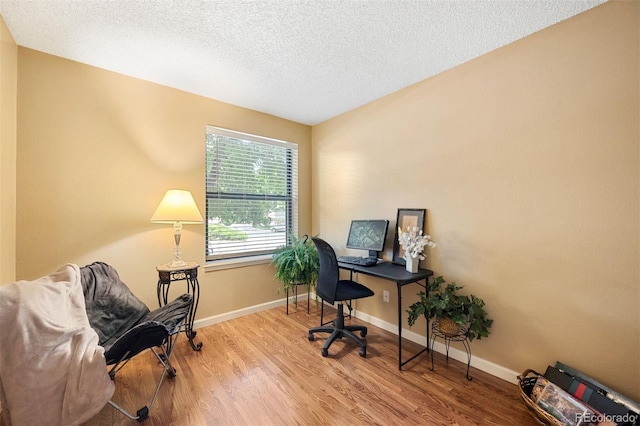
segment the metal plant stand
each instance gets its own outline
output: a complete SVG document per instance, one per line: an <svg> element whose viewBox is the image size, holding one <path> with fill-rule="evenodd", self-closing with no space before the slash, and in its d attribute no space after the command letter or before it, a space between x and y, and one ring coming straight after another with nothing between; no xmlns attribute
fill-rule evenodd
<svg viewBox="0 0 640 426"><path fill-rule="evenodd" d="M305 283L292 283L287 287L286 292L286 314L289 315L289 290L291 286L295 287L293 296L295 299L295 304L297 308L298 298L298 286L301 285L305 285ZM310 311L310 286L311 285L307 286L307 313L311 312Z"/></svg>
<svg viewBox="0 0 640 426"><path fill-rule="evenodd" d="M450 345L452 341L457 342L462 342L466 351L468 359L466 377L470 382L472 378L469 373L471 358L471 351L468 337L467 336L467 329L461 326L455 335L446 334L441 331L439 327L439 322L437 319L432 325L432 333L430 342L431 364L430 371L434 371L434 363L433 350L435 341L438 336L445 340L446 352L446 357L447 363L449 358L448 354Z"/></svg>

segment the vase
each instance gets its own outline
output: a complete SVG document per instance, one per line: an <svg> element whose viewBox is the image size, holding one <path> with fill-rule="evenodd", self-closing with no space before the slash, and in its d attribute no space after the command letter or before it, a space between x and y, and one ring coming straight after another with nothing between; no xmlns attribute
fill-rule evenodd
<svg viewBox="0 0 640 426"><path fill-rule="evenodd" d="M420 259L417 257L415 258L409 257L406 259L406 270L409 272L413 273L417 273L418 272Z"/></svg>

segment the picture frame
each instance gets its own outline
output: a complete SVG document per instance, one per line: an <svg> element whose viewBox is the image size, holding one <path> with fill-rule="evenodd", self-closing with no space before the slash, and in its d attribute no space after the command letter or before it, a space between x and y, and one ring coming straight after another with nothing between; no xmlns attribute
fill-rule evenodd
<svg viewBox="0 0 640 426"><path fill-rule="evenodd" d="M417 226L419 229L424 230L424 225L426 213L426 209L406 208L399 208L397 214L396 226L395 227L392 263L405 266L406 262L403 257L404 251L400 245L398 239L399 236L398 231L399 226L403 231L409 226Z"/></svg>

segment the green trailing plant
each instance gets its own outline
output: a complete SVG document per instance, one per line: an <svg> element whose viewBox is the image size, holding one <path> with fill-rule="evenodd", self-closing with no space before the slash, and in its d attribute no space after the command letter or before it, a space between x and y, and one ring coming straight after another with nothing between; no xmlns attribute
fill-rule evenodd
<svg viewBox="0 0 640 426"><path fill-rule="evenodd" d="M306 235L299 239L290 233L290 245L281 247L276 249L272 257L272 263L275 268L275 278L283 283L285 291L289 289L292 285L304 284L308 290L316 285L319 272L319 256L315 245L311 239ZM297 299L293 301L297 304Z"/></svg>
<svg viewBox="0 0 640 426"><path fill-rule="evenodd" d="M440 276L427 285L427 292L422 291L418 293L420 300L411 305L407 311L409 325L413 326L420 316L430 319L434 318L438 320L445 318L449 318L458 325L467 328L467 336L470 341L489 336L493 320L487 318L484 301L474 295L461 295L456 292L465 286L459 286L454 282L448 283Z"/></svg>

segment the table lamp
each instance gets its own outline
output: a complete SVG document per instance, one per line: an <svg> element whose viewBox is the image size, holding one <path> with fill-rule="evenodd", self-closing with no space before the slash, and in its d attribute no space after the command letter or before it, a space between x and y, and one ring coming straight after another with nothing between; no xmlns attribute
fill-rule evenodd
<svg viewBox="0 0 640 426"><path fill-rule="evenodd" d="M187 263L182 260L182 254L180 246L181 231L184 224L196 224L203 223L203 219L192 195L189 191L183 190L171 189L166 192L151 219L151 223L169 223L173 224L175 245L173 252L173 260L169 265L171 268L185 266Z"/></svg>

